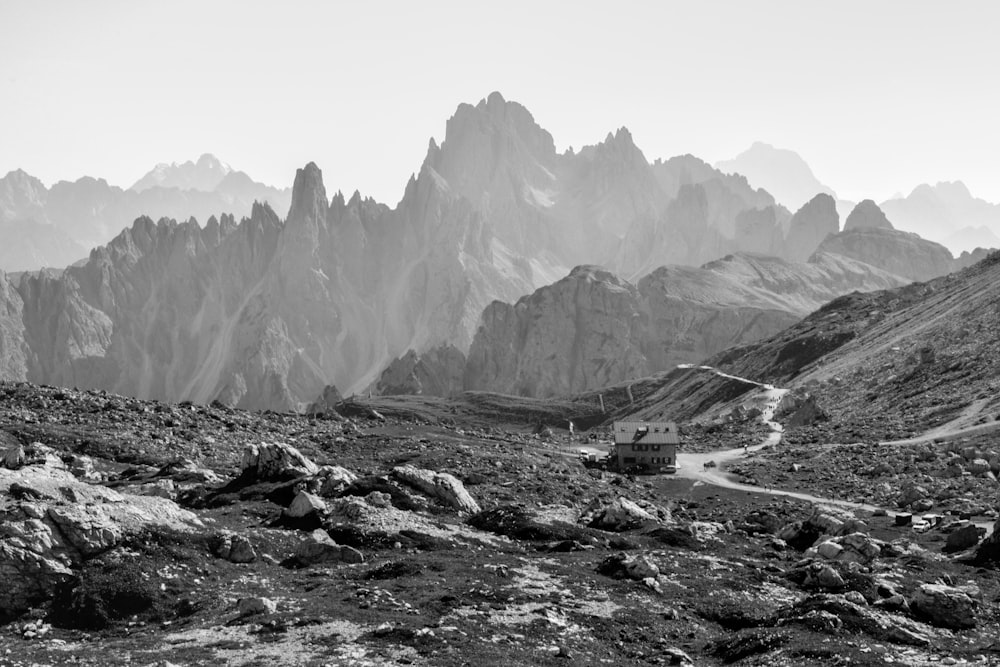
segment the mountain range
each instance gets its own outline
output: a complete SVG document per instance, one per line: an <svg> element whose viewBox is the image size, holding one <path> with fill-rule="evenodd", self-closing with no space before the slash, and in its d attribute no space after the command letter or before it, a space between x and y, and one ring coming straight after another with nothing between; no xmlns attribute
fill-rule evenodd
<svg viewBox="0 0 1000 667"><path fill-rule="evenodd" d="M213 156L205 154L198 161L175 165L158 165L128 190L110 184L103 179L84 177L72 182L61 181L48 188L36 178L20 170L8 173L0 181L0 268L7 271L36 270L45 267L62 268L85 258L91 248L107 243L141 216L207 220L210 216L225 213L242 217L250 214L254 201L266 202L278 211L288 211L291 189L277 189L254 181L244 172L233 170Z"/></svg>
<svg viewBox="0 0 1000 667"><path fill-rule="evenodd" d="M426 390L449 392L460 386L547 396L657 371L772 335L830 299L849 291L879 289L930 278L970 264L985 253L953 258L946 248L895 228L874 201L859 203L841 232L836 200L826 193L813 196L794 214L739 174L725 174L691 155L649 162L625 127L578 151L556 152L554 141L524 107L495 93L475 105L461 104L448 122L442 144L431 140L421 169L409 179L399 204L393 209L360 194L328 196L320 169L312 163L297 171L285 216L263 199L282 195L205 156L196 163L157 167L127 192L92 179L46 188L21 172L0 182L0 207L33 214L62 230L72 219L91 231L135 207L184 206L183 222L143 215L77 266L10 278L0 273L0 366L3 378L102 389L159 400L220 401L245 408L301 409L332 384L345 392L405 386L415 377ZM247 216L206 216L204 226L188 216L195 205L214 206L235 190L252 199Z"/></svg>

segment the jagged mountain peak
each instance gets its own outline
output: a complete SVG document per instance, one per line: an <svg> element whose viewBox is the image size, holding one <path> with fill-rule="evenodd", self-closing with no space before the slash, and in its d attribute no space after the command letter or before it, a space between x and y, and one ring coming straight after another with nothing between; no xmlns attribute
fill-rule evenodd
<svg viewBox="0 0 1000 667"><path fill-rule="evenodd" d="M291 207L288 216L289 223L307 220L315 222L326 220L329 205L322 176L322 172L314 162L310 162L303 167L297 170L293 186Z"/></svg>

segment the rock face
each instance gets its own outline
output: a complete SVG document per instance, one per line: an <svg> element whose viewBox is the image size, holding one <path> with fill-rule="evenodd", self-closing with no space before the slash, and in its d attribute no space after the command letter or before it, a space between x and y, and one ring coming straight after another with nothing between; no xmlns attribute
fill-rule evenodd
<svg viewBox="0 0 1000 667"><path fill-rule="evenodd" d="M785 240L785 256L796 261L806 261L828 236L839 233L839 216L837 212L835 200L830 195L820 193L802 206L794 215L789 224L788 234Z"/></svg>
<svg viewBox="0 0 1000 667"><path fill-rule="evenodd" d="M486 309L469 353L464 387L541 397L584 391L701 360L734 345L749 343L783 329L826 301L852 289L868 290L899 285L902 280L847 259L819 254L809 265L753 256L734 255L697 269L664 266L633 285L598 267L579 266L564 279L512 304L496 302Z"/></svg>

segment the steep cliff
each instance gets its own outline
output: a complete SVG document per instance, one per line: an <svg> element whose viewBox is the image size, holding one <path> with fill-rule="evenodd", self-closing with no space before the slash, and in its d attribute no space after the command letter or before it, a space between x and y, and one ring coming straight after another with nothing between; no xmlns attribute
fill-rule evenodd
<svg viewBox="0 0 1000 667"><path fill-rule="evenodd" d="M496 301L485 310L467 359L464 388L543 397L588 390L667 369L681 363L694 363L730 347L773 335L832 298L853 290L867 291L899 286L904 280L847 258L818 254L812 263L795 263L761 256L733 255L698 268L673 266L657 269L634 285L594 266L578 266L565 278L511 304Z"/></svg>

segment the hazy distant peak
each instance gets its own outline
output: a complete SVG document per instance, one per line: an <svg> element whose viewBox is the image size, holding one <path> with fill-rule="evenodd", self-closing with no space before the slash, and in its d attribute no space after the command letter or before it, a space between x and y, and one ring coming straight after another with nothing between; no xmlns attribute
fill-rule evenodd
<svg viewBox="0 0 1000 667"><path fill-rule="evenodd" d="M871 229L880 228L893 230L894 228L880 207L873 200L867 199L857 204L845 221L844 231L855 229Z"/></svg>
<svg viewBox="0 0 1000 667"><path fill-rule="evenodd" d="M137 192L154 187L177 188L183 190L213 191L226 176L234 171L231 166L223 162L213 155L205 152L195 162L189 161L180 164L176 163L160 163L136 182L130 189Z"/></svg>
<svg viewBox="0 0 1000 667"><path fill-rule="evenodd" d="M837 197L833 189L820 182L804 159L792 150L777 148L764 142L756 141L749 148L732 159L716 162L715 167L721 171L728 173L738 173L744 175L754 188L763 188L774 196L777 201L791 210L797 210L815 195L822 192Z"/></svg>

